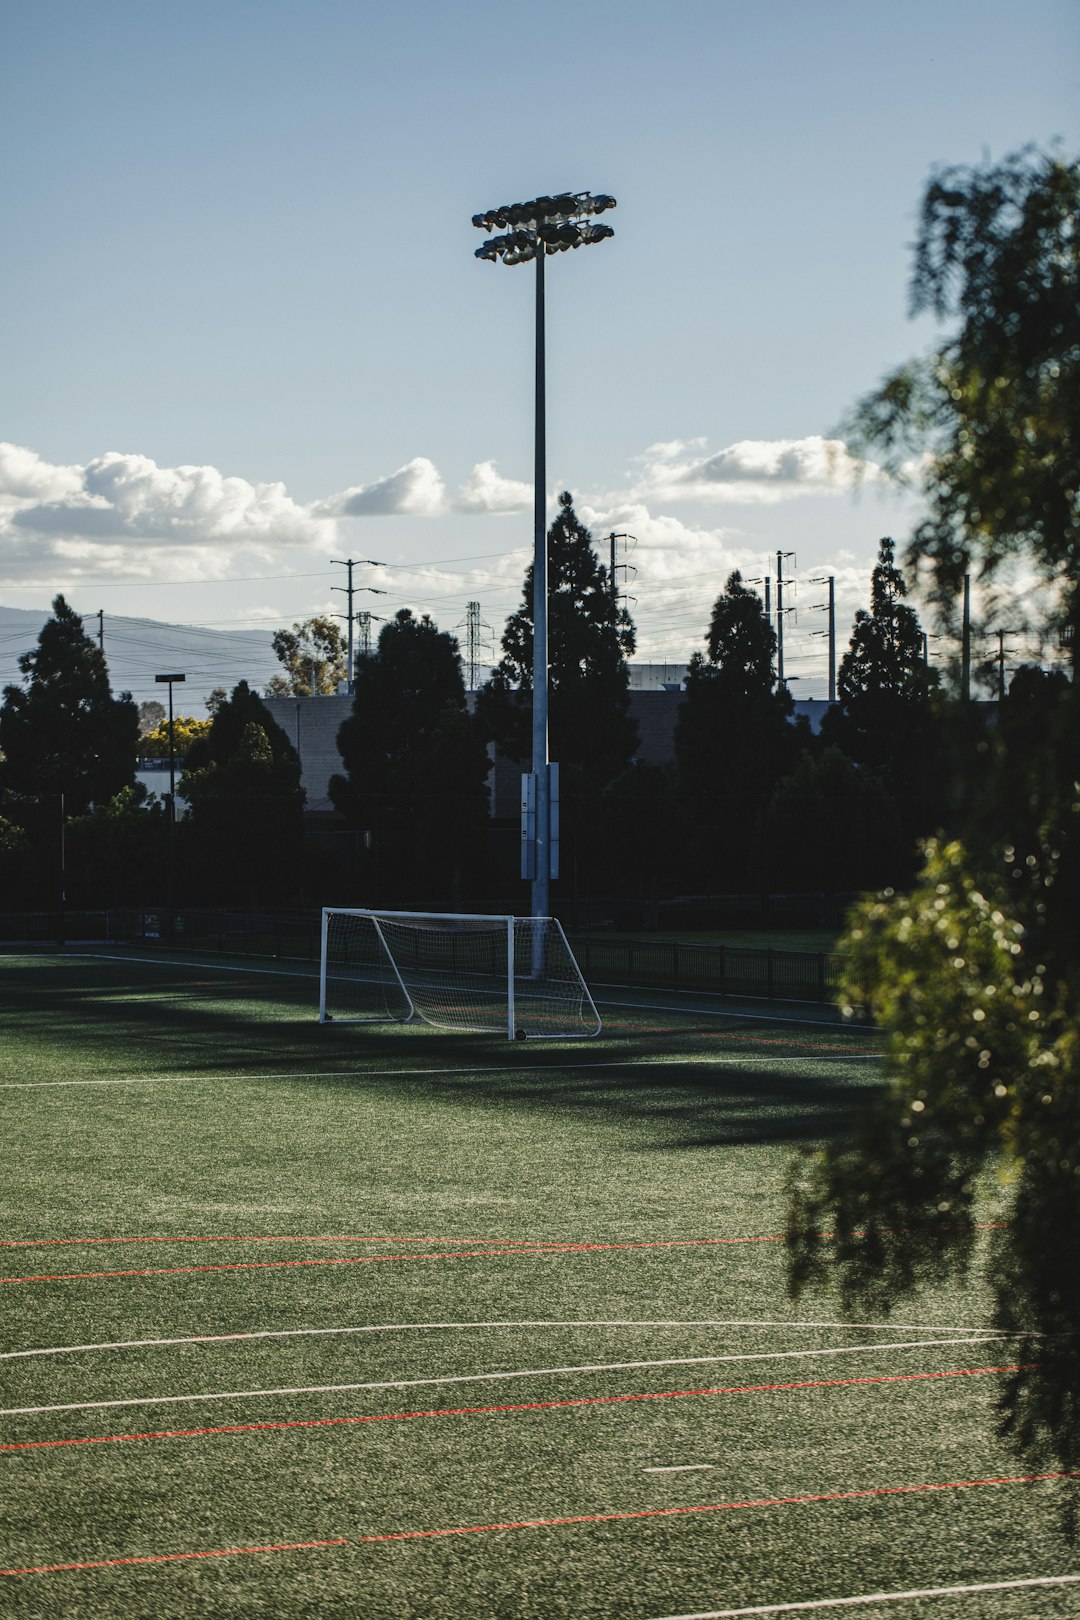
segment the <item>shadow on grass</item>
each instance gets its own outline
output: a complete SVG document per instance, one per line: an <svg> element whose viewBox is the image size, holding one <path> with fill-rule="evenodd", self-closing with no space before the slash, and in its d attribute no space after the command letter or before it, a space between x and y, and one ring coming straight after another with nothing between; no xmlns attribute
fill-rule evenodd
<svg viewBox="0 0 1080 1620"><path fill-rule="evenodd" d="M640 1149L656 1151L825 1139L841 1133L875 1088L876 1067L828 1030L815 1039L786 1034L765 1016L740 1018L724 1025L747 1050L717 1040L717 1020L672 1013L666 1026L642 1028L627 1014L593 1041L509 1043L496 1036L450 1035L421 1025L319 1025L314 1015L312 978L230 974L230 964L186 968L168 957L146 964L71 957L27 966L16 976L0 975L0 1011L16 1012L19 1038L33 1043L41 1078L69 1079L113 1066L117 1075L180 1074L196 1079L236 1068L249 1077L320 1087L493 1108L563 1112L602 1125L621 1124Z"/></svg>

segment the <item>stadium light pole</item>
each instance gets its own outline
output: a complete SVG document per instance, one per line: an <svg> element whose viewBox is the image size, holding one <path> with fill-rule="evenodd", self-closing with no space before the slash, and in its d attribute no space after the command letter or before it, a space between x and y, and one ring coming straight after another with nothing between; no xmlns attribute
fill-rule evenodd
<svg viewBox="0 0 1080 1620"><path fill-rule="evenodd" d="M615 234L610 226L591 222L591 218L617 206L611 195L567 192L498 207L472 217L473 226L489 231L500 229L504 234L491 237L475 252L478 259L512 266L535 261L535 361L532 736L531 760L535 799L534 863L532 867L531 910L533 916L550 916L551 838L551 801L548 747L548 608L546 514L545 260L549 255L597 243Z"/></svg>

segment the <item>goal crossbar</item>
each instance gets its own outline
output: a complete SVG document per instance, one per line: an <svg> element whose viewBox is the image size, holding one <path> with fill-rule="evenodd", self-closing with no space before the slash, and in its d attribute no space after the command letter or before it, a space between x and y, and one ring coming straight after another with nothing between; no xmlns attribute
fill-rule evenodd
<svg viewBox="0 0 1080 1620"><path fill-rule="evenodd" d="M600 1032L601 1019L560 923L555 918L521 918L505 915L393 911L368 908L323 908L320 965L319 1022L423 1021L440 1028L466 1032L500 1032L510 1039L591 1037Z"/></svg>

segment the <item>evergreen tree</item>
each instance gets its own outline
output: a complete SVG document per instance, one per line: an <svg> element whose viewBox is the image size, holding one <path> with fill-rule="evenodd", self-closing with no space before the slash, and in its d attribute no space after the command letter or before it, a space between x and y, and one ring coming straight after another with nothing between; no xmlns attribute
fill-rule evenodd
<svg viewBox="0 0 1080 1620"><path fill-rule="evenodd" d="M84 631L81 619L59 594L53 602L53 617L42 627L36 648L18 659L23 685L6 687L0 711L0 749L3 755L3 785L12 792L29 795L63 795L65 815L80 815L93 804L105 804L134 780L139 720L138 711L129 694L112 697L104 654Z"/></svg>
<svg viewBox="0 0 1080 1620"><path fill-rule="evenodd" d="M356 671L354 709L338 731L338 745L346 774L331 777L329 792L337 809L355 826L374 835L368 877L370 899L416 899L423 904L460 900L464 879L476 861L487 818L487 776L490 764L481 732L468 712L458 642L425 615L418 620L405 608L381 629L376 654L360 658Z"/></svg>
<svg viewBox="0 0 1080 1620"><path fill-rule="evenodd" d="M214 904L239 902L257 906L294 894L302 858L304 794L299 757L287 736L245 680L217 710L206 734L193 742L184 760L178 792L189 802L190 812L179 825L180 842L189 864L191 882L202 900Z"/></svg>
<svg viewBox="0 0 1080 1620"><path fill-rule="evenodd" d="M797 730L788 722L794 706L787 691L777 686L774 665L776 637L757 594L745 586L738 570L730 575L713 608L707 638L708 658L697 652L692 657L676 727L675 752L684 815L693 830L693 860L713 883L743 881L752 873L754 851L761 857L764 808L797 751Z"/></svg>
<svg viewBox="0 0 1080 1620"><path fill-rule="evenodd" d="M893 882L907 882L912 876L917 840L937 830L945 806L946 792L938 719L932 699L938 683L936 673L927 668L923 652L923 636L917 614L905 600L907 589L901 570L896 566L894 542L886 536L879 543L878 559L872 574L870 610L857 610L850 643L837 674L838 705L825 715L821 728L822 743L838 747L859 766L873 771L896 804L908 857L891 875Z"/></svg>
<svg viewBox="0 0 1080 1620"><path fill-rule="evenodd" d="M549 755L561 765L563 799L597 792L628 766L637 745L637 728L629 713L627 657L635 650L635 631L628 612L616 604L607 571L593 551L591 533L578 520L569 491L559 496L559 511L548 532ZM502 639L503 657L478 701L478 713L488 733L509 757L525 762L529 760L533 646L533 570L530 564L525 576L522 605L507 622Z"/></svg>

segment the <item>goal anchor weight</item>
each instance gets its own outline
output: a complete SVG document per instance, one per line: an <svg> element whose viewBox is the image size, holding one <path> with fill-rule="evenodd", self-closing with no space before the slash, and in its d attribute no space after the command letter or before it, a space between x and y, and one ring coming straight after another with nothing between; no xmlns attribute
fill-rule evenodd
<svg viewBox="0 0 1080 1620"><path fill-rule="evenodd" d="M596 1007L558 919L475 914L428 913L328 907L322 913L319 1022L423 1021L446 1031L503 1033L509 1040L586 1038L598 1034L602 1026Z"/></svg>

